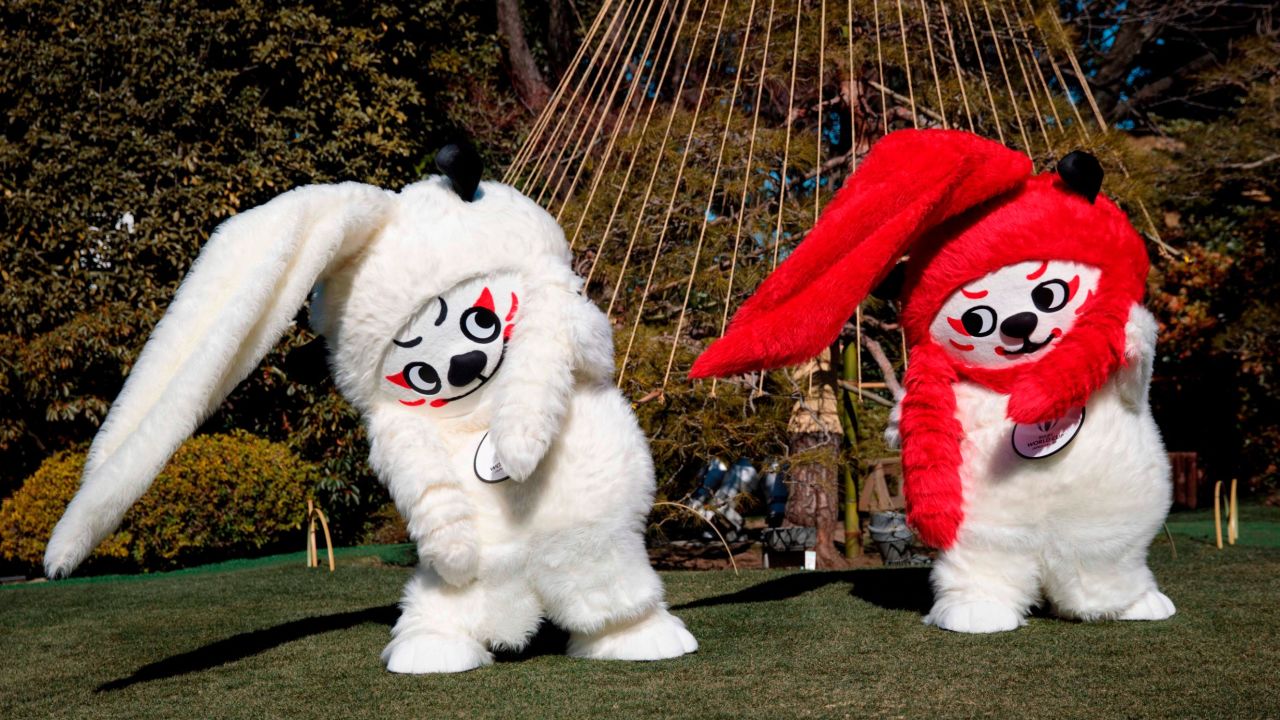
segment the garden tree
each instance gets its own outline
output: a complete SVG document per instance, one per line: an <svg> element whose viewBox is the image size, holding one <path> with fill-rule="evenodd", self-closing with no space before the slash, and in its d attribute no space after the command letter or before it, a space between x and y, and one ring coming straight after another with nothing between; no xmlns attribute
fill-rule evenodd
<svg viewBox="0 0 1280 720"><path fill-rule="evenodd" d="M1235 93L1224 83L1203 83L1203 75L1216 73L1239 57L1242 42L1249 44L1275 37L1275 8L1273 3L1212 0L1106 0L1099 2L1059 2L1066 21L1077 31L1079 56L1101 110L1107 119L1157 131L1163 119L1174 117L1220 117L1225 103Z"/></svg>
<svg viewBox="0 0 1280 720"><path fill-rule="evenodd" d="M433 151L460 131L469 133L494 167L510 152L522 115L500 67L500 50L491 3L431 1L408 6L382 1L277 3L254 0L208 3L139 2L123 14L116 4L94 0L58 3L24 0L0 6L0 41L13 61L0 65L0 107L4 108L4 132L0 140L0 281L0 495L8 495L47 455L91 438L143 342L199 248L219 222L296 185L353 179L398 188L428 173ZM292 382L283 371L287 351L311 338L300 324L232 396L205 430L240 427L290 445L325 468L323 502L339 516L338 530L353 538L365 504L382 502L364 462L357 417L328 386L311 387Z"/></svg>
<svg viewBox="0 0 1280 720"><path fill-rule="evenodd" d="M536 112L543 108L551 95L551 91L544 78L529 47L519 0L496 0L496 8L499 32L504 41L515 91L521 102L530 110ZM556 20L561 17L555 14Z"/></svg>

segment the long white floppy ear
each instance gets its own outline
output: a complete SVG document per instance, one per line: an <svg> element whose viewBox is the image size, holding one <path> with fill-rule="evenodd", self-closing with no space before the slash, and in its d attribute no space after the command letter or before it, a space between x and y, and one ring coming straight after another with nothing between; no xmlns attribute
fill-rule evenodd
<svg viewBox="0 0 1280 720"><path fill-rule="evenodd" d="M521 308L500 377L502 382L491 426L495 451L505 470L513 479L524 480L535 470L561 426L576 382L580 379L590 383L607 383L613 372L612 328L604 314L573 287L553 283L529 292Z"/></svg>
<svg viewBox="0 0 1280 720"><path fill-rule="evenodd" d="M357 254L385 225L396 196L378 188L356 183L301 187L224 222L205 245L145 346L91 446L79 490L55 528L45 553L45 573L52 578L68 574L117 526L127 509L143 494L175 450L209 416L280 338L316 281L329 269Z"/></svg>

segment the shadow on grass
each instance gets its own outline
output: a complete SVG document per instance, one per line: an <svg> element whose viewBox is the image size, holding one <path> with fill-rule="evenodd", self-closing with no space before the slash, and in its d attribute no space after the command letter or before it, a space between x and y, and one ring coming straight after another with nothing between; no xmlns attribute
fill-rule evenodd
<svg viewBox="0 0 1280 720"><path fill-rule="evenodd" d="M399 612L394 604L355 611L306 618L259 630L239 634L201 647L191 651L160 660L141 667L129 676L105 683L97 688L95 692L116 691L139 683L169 678L202 671L247 658L296 640L333 631L347 629L367 623L393 624Z"/></svg>
<svg viewBox="0 0 1280 720"><path fill-rule="evenodd" d="M736 592L692 601L671 608L677 610L733 604L769 602L793 598L830 585L849 585L851 595L885 609L914 611L924 615L932 605L932 592L928 581L929 569L921 567L904 568L881 568L836 572L798 572L765 581Z"/></svg>

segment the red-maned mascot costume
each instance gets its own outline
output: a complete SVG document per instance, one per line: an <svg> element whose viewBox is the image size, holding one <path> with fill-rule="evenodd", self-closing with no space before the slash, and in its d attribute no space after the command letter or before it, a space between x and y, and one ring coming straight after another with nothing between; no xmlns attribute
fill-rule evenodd
<svg viewBox="0 0 1280 720"><path fill-rule="evenodd" d="M806 238L738 311L724 338L712 344L692 368L691 377L722 376L798 363L826 348L869 293L906 254L901 318L910 350L903 397L886 436L901 441L909 520L923 540L943 551L933 570L935 603L925 622L965 633L1016 629L1041 597L1061 616L1082 619L1164 620L1175 612L1145 564L1148 547L1166 516L1171 496L1168 461L1147 400L1157 324L1141 303L1149 264L1144 245L1121 210L1099 193L1103 171L1095 158L1080 151L1063 158L1056 173L1034 174L1027 156L967 132L908 129L880 140Z"/></svg>

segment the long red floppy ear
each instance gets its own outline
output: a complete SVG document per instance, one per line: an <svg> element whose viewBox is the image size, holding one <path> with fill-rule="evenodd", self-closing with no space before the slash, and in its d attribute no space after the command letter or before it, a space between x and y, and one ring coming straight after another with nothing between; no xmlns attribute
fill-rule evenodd
<svg viewBox="0 0 1280 720"><path fill-rule="evenodd" d="M728 375L795 364L810 358L829 345L859 304L918 238L937 225L1016 186L1030 175L1033 166L1025 155L968 132L945 130L905 130L892 133L877 143L866 159L829 205L806 238L738 310L724 337L712 344L696 361L689 375L693 378Z"/></svg>

